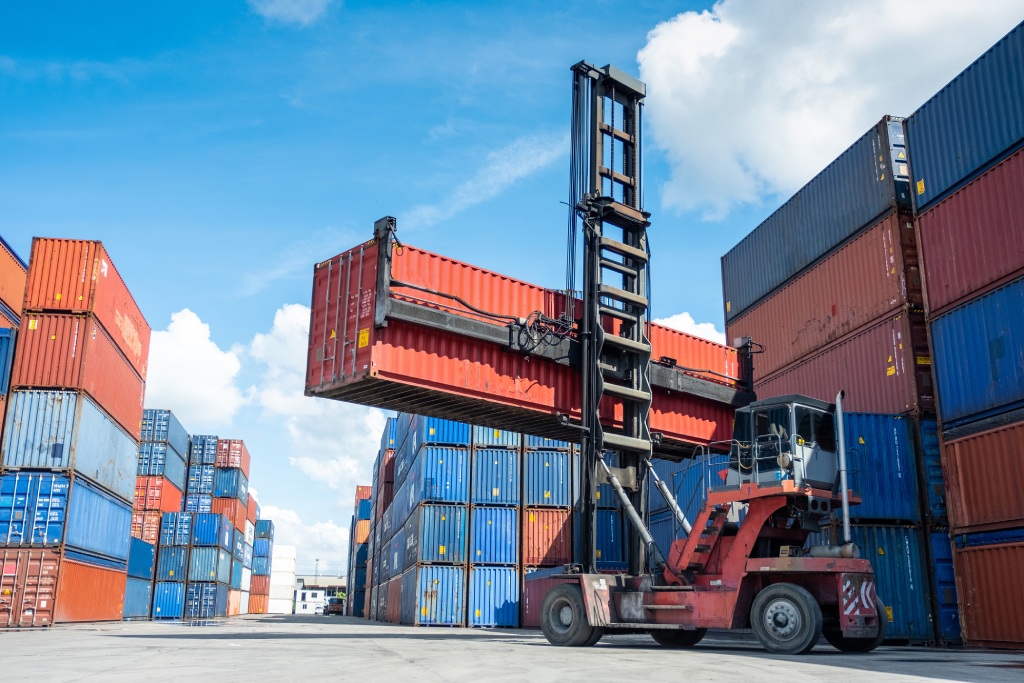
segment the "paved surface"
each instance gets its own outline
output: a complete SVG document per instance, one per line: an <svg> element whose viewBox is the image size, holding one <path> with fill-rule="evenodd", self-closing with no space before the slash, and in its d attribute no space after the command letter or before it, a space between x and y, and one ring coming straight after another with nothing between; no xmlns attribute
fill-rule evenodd
<svg viewBox="0 0 1024 683"><path fill-rule="evenodd" d="M202 624L136 623L67 626L35 631L0 631L0 681L128 681L142 683L158 680L305 682L311 680L408 681L529 681L725 681L744 683L775 680L796 683L802 681L1024 681L1024 653L883 647L868 655L843 655L823 643L808 655L792 658L767 655L748 634L710 634L697 648L685 651L663 650L646 636L609 636L589 650L550 647L538 631L413 628L371 623L361 619L313 617L251 616Z"/></svg>

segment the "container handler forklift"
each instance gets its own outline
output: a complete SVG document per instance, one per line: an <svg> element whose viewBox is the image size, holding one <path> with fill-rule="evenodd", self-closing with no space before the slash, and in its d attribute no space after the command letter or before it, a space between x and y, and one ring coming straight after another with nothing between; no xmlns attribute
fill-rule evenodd
<svg viewBox="0 0 1024 683"><path fill-rule="evenodd" d="M868 652L885 637L886 609L876 594L872 568L850 541L849 505L858 502L848 491L842 423L842 391L833 404L801 396L788 396L755 402L736 411L732 441L708 446L704 504L694 519L687 519L651 463L660 435L649 432L651 347L646 335L649 304L649 214L642 209L641 158L641 109L647 86L609 65L600 69L581 61L573 67L572 185L570 202L568 291L574 291L576 235L583 234L582 311L569 311L580 343L581 419L578 425L581 447L579 518L580 557L558 577L566 582L555 586L542 601L541 629L550 643L561 646L592 646L607 632L647 632L664 647L688 647L697 644L709 629L750 629L769 652L804 654L824 635L830 644L845 652ZM629 523L628 572L612 574L598 572L595 551L596 487L604 482L614 489ZM648 485L664 496L686 538L675 540L665 559L644 523ZM829 524L835 510L842 511L842 544L804 547L809 534ZM622 430L605 431L599 419L600 404L607 396L622 403ZM605 459L605 449L620 452L619 467L611 467ZM729 511L744 506L745 515L739 524L728 521ZM748 369L754 344L743 339Z"/></svg>

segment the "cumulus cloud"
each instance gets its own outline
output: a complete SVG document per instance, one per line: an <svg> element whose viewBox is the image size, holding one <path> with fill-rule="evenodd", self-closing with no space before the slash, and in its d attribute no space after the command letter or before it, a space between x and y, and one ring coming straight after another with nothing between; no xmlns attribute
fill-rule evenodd
<svg viewBox="0 0 1024 683"><path fill-rule="evenodd" d="M721 0L709 11L683 13L653 28L638 56L641 77L649 85L645 109L656 147L666 155L672 174L661 190L665 208L703 211L707 219L723 218L733 206L758 202L768 196L791 193L805 183L885 114L908 115L1022 19L1020 0L964 3L959 0L838 0L826 3L803 0Z"/></svg>
<svg viewBox="0 0 1024 683"><path fill-rule="evenodd" d="M297 552L297 574L312 574L319 558L319 573L324 576L337 576L345 573L347 566L347 554L349 531L347 523L340 525L331 520L307 523L293 510L268 505L260 507L263 517L274 521L275 531L275 544L296 546Z"/></svg>
<svg viewBox="0 0 1024 683"><path fill-rule="evenodd" d="M402 217L401 225L407 230L431 226L451 218L469 208L495 198L519 180L547 167L567 154L569 149L569 137L564 134L531 136L520 138L503 148L489 153L486 161L472 178L461 183L439 203L415 206Z"/></svg>
<svg viewBox="0 0 1024 683"><path fill-rule="evenodd" d="M690 313L686 312L682 312L668 317L653 320L652 322L708 340L723 344L726 344L725 334L717 329L714 323L708 322L697 323Z"/></svg>
<svg viewBox="0 0 1024 683"><path fill-rule="evenodd" d="M193 312L186 308L172 315L170 324L166 330L156 331L152 334L146 392L146 407L169 408L190 428L199 432L229 424L239 409L247 403L247 398L235 382L241 367L241 361L235 352L222 350L211 338L209 325L205 323Z"/></svg>
<svg viewBox="0 0 1024 683"><path fill-rule="evenodd" d="M322 17L334 0L248 0L249 4L256 13L273 22L296 24L303 26L308 26L314 23Z"/></svg>

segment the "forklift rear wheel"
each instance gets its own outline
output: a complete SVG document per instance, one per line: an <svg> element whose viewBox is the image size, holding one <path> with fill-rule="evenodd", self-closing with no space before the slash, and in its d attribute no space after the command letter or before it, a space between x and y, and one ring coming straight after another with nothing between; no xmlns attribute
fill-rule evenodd
<svg viewBox="0 0 1024 683"><path fill-rule="evenodd" d="M567 647L584 647L596 644L603 634L603 629L591 626L587 620L586 611L581 588L573 584L562 584L554 587L547 595L542 604L540 619L542 632L552 645Z"/></svg>
<svg viewBox="0 0 1024 683"><path fill-rule="evenodd" d="M686 648L694 646L702 640L707 633L707 629L702 628L693 630L653 630L648 632L659 645L670 648Z"/></svg>
<svg viewBox="0 0 1024 683"><path fill-rule="evenodd" d="M820 607L810 593L801 586L788 583L778 583L764 588L753 601L750 617L751 625L756 637L769 652L784 654L802 654L813 648L822 634L823 619Z"/></svg>
<svg viewBox="0 0 1024 683"><path fill-rule="evenodd" d="M881 600L876 597L876 605L879 622L879 630L876 636L868 638L852 638L844 637L837 624L833 624L823 631L824 638L834 647L842 652L849 653L867 653L877 648L885 640L888 622L888 612Z"/></svg>

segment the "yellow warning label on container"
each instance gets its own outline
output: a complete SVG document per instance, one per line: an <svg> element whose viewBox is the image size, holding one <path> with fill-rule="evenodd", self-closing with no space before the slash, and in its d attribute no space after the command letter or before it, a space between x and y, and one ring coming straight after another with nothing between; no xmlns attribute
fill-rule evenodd
<svg viewBox="0 0 1024 683"><path fill-rule="evenodd" d="M597 491L595 494L596 499L599 500L601 496L600 491Z"/></svg>
<svg viewBox="0 0 1024 683"><path fill-rule="evenodd" d="M883 556L885 555L885 553L882 547L878 547L878 550L877 548L878 555Z"/></svg>
<svg viewBox="0 0 1024 683"><path fill-rule="evenodd" d="M480 550L478 550L477 553L478 556L482 554L482 551Z"/></svg>
<svg viewBox="0 0 1024 683"><path fill-rule="evenodd" d="M481 610L477 609L475 612L475 616L478 618L481 617Z"/></svg>
<svg viewBox="0 0 1024 683"><path fill-rule="evenodd" d="M925 184L923 179L917 181L916 187L918 195L924 194L925 190Z"/></svg>
<svg viewBox="0 0 1024 683"><path fill-rule="evenodd" d="M489 579L487 582L488 587L489 586L493 584L492 583Z"/></svg>
<svg viewBox="0 0 1024 683"><path fill-rule="evenodd" d="M496 487L492 489L492 495L496 497L500 495L500 489Z"/></svg>
<svg viewBox="0 0 1024 683"><path fill-rule="evenodd" d="M430 427L429 429L429 433L430 435L434 435L435 433L435 429L434 427Z"/></svg>
<svg viewBox="0 0 1024 683"><path fill-rule="evenodd" d="M549 467L550 465L550 463L549 462L545 462L545 467Z"/></svg>
<svg viewBox="0 0 1024 683"><path fill-rule="evenodd" d="M38 320L32 318L29 322L29 330L33 330L37 329L38 325Z"/></svg>
<svg viewBox="0 0 1024 683"><path fill-rule="evenodd" d="M529 516L529 521L534 522L532 521L536 521L536 518L535 513L530 513Z"/></svg>
<svg viewBox="0 0 1024 683"><path fill-rule="evenodd" d="M57 301L61 301L62 299L62 294L60 293L56 293L55 296L55 300Z"/></svg>
<svg viewBox="0 0 1024 683"><path fill-rule="evenodd" d="M439 547L439 553L440 555L444 555L446 552L446 546L442 545L440 546Z"/></svg>
<svg viewBox="0 0 1024 683"><path fill-rule="evenodd" d="M859 444L864 445L865 443L865 441L863 437L862 436L858 438L858 440Z"/></svg>
<svg viewBox="0 0 1024 683"><path fill-rule="evenodd" d="M551 498L551 494L550 491L545 491L544 496L545 499L549 499Z"/></svg>
<svg viewBox="0 0 1024 683"><path fill-rule="evenodd" d="M493 524L493 520L488 520L488 525L492 525Z"/></svg>
<svg viewBox="0 0 1024 683"><path fill-rule="evenodd" d="M335 339L336 337L336 331L333 329L332 328L329 338L331 339Z"/></svg>
<svg viewBox="0 0 1024 683"><path fill-rule="evenodd" d="M599 549L595 551L596 558L601 558L601 554L602 554L600 549Z"/></svg>
<svg viewBox="0 0 1024 683"><path fill-rule="evenodd" d="M422 607L421 610L421 615L423 616L427 616L428 612L427 607Z"/></svg>
<svg viewBox="0 0 1024 683"><path fill-rule="evenodd" d="M446 521L446 515L442 515L441 517L441 521Z"/></svg>
<svg viewBox="0 0 1024 683"><path fill-rule="evenodd" d="M500 438L501 434L500 430L495 429L494 432L494 437L496 438Z"/></svg>
<svg viewBox="0 0 1024 683"><path fill-rule="evenodd" d="M901 150L901 151L898 152L897 157L898 159L902 159L901 160L906 158L905 152Z"/></svg>
<svg viewBox="0 0 1024 683"><path fill-rule="evenodd" d="M895 366L889 366L886 372L887 376L892 376L896 374L896 370Z"/></svg>
<svg viewBox="0 0 1024 683"><path fill-rule="evenodd" d="M728 301L726 303L726 308L727 312L731 312L731 303L732 302Z"/></svg>
<svg viewBox="0 0 1024 683"><path fill-rule="evenodd" d="M927 366L931 366L931 358L924 356L919 356L915 358L918 365Z"/></svg>
<svg viewBox="0 0 1024 683"><path fill-rule="evenodd" d="M888 622L892 623L893 621L893 614L892 607L888 606L886 606L886 610L887 614Z"/></svg>
<svg viewBox="0 0 1024 683"><path fill-rule="evenodd" d="M174 570L169 570L168 575L170 576L174 576L175 573Z"/></svg>
<svg viewBox="0 0 1024 683"><path fill-rule="evenodd" d="M358 348L362 348L368 346L369 342L369 330L370 329L366 328L359 331L358 340Z"/></svg>

